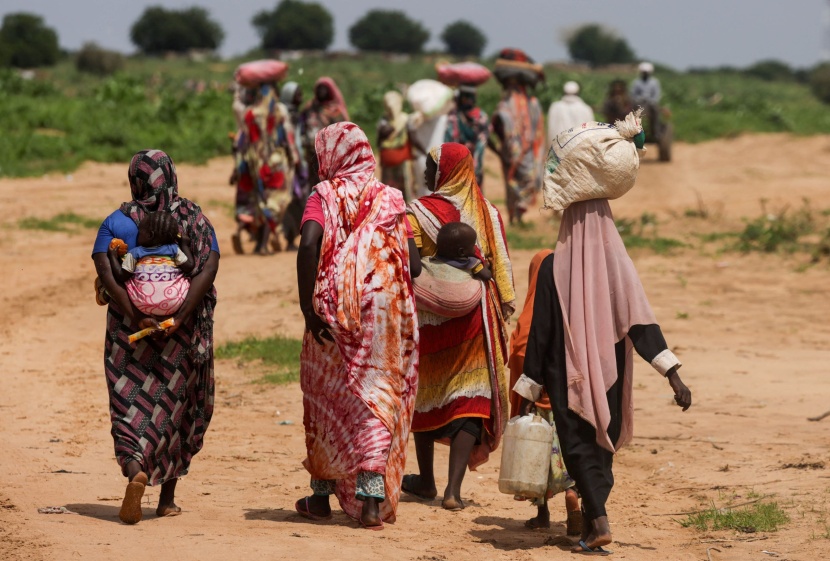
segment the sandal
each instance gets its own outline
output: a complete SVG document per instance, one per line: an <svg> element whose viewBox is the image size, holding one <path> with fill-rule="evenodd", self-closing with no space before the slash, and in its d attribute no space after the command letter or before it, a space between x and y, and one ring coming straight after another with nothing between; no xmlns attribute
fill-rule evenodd
<svg viewBox="0 0 830 561"><path fill-rule="evenodd" d="M413 496L421 500L430 501L435 499L437 495L437 490L436 494L431 496L425 495L414 490L414 482L417 481L420 476L416 474L408 474L403 477L401 485L401 490L409 495Z"/></svg>
<svg viewBox="0 0 830 561"><path fill-rule="evenodd" d="M311 512L309 506L309 497L307 496L295 502L295 508L299 515L307 519L314 521L320 521L329 520L332 518L332 514L324 515L317 515ZM301 502L303 507L301 507Z"/></svg>
<svg viewBox="0 0 830 561"><path fill-rule="evenodd" d="M148 476L143 472L138 472L128 484L125 493L119 513L119 518L123 523L131 525L138 523L142 518L141 500L148 482Z"/></svg>
<svg viewBox="0 0 830 561"><path fill-rule="evenodd" d="M571 552L572 553L595 556L607 556L612 554L612 551L604 549L603 547L599 546L591 548L583 541L585 540L580 540L577 546L572 549Z"/></svg>

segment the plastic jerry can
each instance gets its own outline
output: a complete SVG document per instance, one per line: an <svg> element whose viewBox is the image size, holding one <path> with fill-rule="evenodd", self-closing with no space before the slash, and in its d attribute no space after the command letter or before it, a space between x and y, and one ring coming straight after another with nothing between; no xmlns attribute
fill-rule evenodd
<svg viewBox="0 0 830 561"><path fill-rule="evenodd" d="M554 428L540 416L530 414L525 416L515 417L508 422L503 438L503 446L499 478L499 492L529 498L540 498L545 496L548 484L554 433Z"/></svg>

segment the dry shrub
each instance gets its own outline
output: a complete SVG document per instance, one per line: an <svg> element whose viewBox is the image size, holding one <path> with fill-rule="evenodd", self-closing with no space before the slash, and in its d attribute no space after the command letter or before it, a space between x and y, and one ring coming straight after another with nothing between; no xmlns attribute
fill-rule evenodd
<svg viewBox="0 0 830 561"><path fill-rule="evenodd" d="M107 76L112 74L123 68L125 60L123 54L102 48L95 43L90 42L83 45L76 58L76 67L78 71L101 76Z"/></svg>

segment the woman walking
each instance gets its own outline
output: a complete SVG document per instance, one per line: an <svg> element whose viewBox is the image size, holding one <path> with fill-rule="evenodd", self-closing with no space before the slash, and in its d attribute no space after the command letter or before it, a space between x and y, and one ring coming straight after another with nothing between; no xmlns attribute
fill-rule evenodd
<svg viewBox="0 0 830 561"><path fill-rule="evenodd" d="M322 129L336 123L349 121L349 113L343 95L334 80L329 77L321 77L315 83L312 99L307 103L300 115L300 120L302 131L302 150L306 159L307 169L316 169L317 157L315 150L317 135ZM312 176L312 185L316 182Z"/></svg>
<svg viewBox="0 0 830 561"><path fill-rule="evenodd" d="M435 193L419 199L410 205L409 217L421 257L436 256L438 230L447 223L464 222L477 232L481 260L489 263L494 278L486 284L482 304L467 315L449 320L436 317L421 328L421 362L418 394L412 428L414 433L420 475L406 475L403 490L426 500L437 496L433 467L434 441L450 444L449 478L442 504L445 509L458 510L464 507L461 497L461 485L467 466L472 470L487 461L490 453L498 446L507 418L508 401L505 374L507 343L504 321L513 313L515 297L512 273L500 214L483 196L475 180L474 161L468 149L461 144L447 143L431 150L427 161L426 184Z"/></svg>
<svg viewBox="0 0 830 561"><path fill-rule="evenodd" d="M320 130L316 142L320 182L306 207L297 264L300 304L307 323L301 358L301 373L307 453L304 465L310 474L313 495L298 500L294 508L304 517L314 520L331 518L330 495L336 494L345 513L367 528L382 529L384 520L394 523L418 379L418 328L411 276L419 274L420 262L413 242L409 238L402 193L374 179L376 163L367 137L354 123L339 123Z"/></svg>
<svg viewBox="0 0 830 561"><path fill-rule="evenodd" d="M182 512L173 499L178 479L187 473L193 456L201 450L214 407L213 348L213 313L216 302L216 291L213 285L218 269L219 252L213 227L198 205L178 195L176 170L172 160L161 150L144 150L133 156L128 173L133 200L124 203L102 223L92 253L98 277L99 292L108 303L104 361L116 458L129 482L119 516L124 523L133 524L142 519L141 502L145 485L162 485L156 515L169 516ZM132 345L127 338L130 334L147 327L158 327L157 318L146 317L133 306L123 285L115 280L107 254L110 242L117 237L136 248L138 224L149 212L170 212L178 223L183 239L188 239L195 262L188 296L174 317L175 324L158 338L147 337Z"/></svg>
<svg viewBox="0 0 830 561"><path fill-rule="evenodd" d="M677 374L681 364L667 346L636 271L616 227L607 198L588 198L600 193L618 198L634 185L640 160L635 148L643 147L644 135L637 114L630 114L624 122L618 121L615 126L601 125L591 131L561 132L553 147L567 146L570 150L551 150L547 165L544 200L549 208L564 209L555 252L544 259L539 270L522 377L517 388L523 396L522 412L527 411L545 389L549 396L564 462L582 497L582 537L574 553L605 554L603 547L613 541L605 505L614 483L612 468L614 454L631 440L633 432L633 349L667 379L682 410L691 407L691 393ZM584 135L581 144L572 147L567 144L573 135Z"/></svg>

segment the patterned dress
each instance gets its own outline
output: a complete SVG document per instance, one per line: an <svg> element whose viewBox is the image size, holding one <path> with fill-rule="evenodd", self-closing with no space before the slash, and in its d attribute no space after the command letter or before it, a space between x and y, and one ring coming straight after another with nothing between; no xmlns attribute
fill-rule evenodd
<svg viewBox="0 0 830 561"><path fill-rule="evenodd" d="M447 127L445 135L445 142L460 143L467 147L473 156L475 164L475 175L477 184L483 189L484 171L484 155L488 140L492 129L489 117L486 112L475 106L472 110L464 111L455 108L448 114Z"/></svg>
<svg viewBox="0 0 830 561"><path fill-rule="evenodd" d="M421 363L418 395L412 431L433 433L441 442L445 437L439 429L456 424L459 419L481 419L484 431L469 460L469 468L474 469L487 461L491 452L497 448L507 420L508 394L505 372L507 357L505 317L512 313L515 299L511 266L499 213L482 195L475 182L472 156L464 145L447 143L432 150L430 155L438 164L439 171L435 193L410 204L409 215L415 239L423 257L435 256L437 233L444 224L461 221L472 226L477 231L480 256L491 263L493 278L482 292L481 305L462 317L450 319L432 314L419 313L421 325Z"/></svg>
<svg viewBox="0 0 830 561"><path fill-rule="evenodd" d="M138 330L138 325L126 322L124 314L115 303L110 303L107 312L104 361L116 458L126 477L126 465L134 460L140 463L152 486L186 475L193 456L201 450L214 407L213 312L216 302L216 290L213 286L185 324L169 337L160 339L144 338L132 345L127 337ZM134 200L121 205L121 211L137 224L146 213L162 210L172 213L183 231L190 237L195 266L191 276L199 274L207 262L214 240L213 228L197 204L178 196L176 171L172 159L159 150L141 151L133 157L128 174Z"/></svg>
<svg viewBox="0 0 830 561"><path fill-rule="evenodd" d="M535 200L536 195L541 187L545 137L544 115L537 99L526 92L523 87L519 86L506 92L505 96L498 105L494 116L498 117L503 125L504 133L502 148L503 171L505 182L508 211L511 219L520 219L522 215Z"/></svg>

